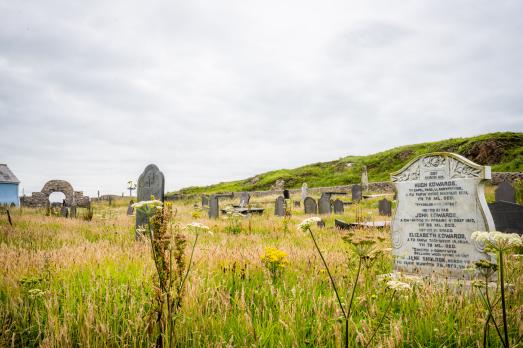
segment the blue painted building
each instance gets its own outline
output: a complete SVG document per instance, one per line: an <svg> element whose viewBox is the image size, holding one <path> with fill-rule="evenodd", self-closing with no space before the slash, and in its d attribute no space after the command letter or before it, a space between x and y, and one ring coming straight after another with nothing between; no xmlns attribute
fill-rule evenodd
<svg viewBox="0 0 523 348"><path fill-rule="evenodd" d="M11 205L13 202L17 207L20 204L18 191L19 181L15 175L11 171L6 164L0 164L0 205Z"/></svg>

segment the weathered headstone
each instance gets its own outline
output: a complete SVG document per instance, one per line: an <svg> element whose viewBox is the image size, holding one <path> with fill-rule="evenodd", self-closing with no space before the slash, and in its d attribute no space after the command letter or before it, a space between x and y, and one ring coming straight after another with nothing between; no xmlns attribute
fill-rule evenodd
<svg viewBox="0 0 523 348"><path fill-rule="evenodd" d="M523 205L516 204L503 201L488 204L494 221L496 231L499 231L509 233L515 233L523 235Z"/></svg>
<svg viewBox="0 0 523 348"><path fill-rule="evenodd" d="M384 198L378 202L379 214L379 215L386 216L391 216L392 212L392 206L391 201L390 201L385 198Z"/></svg>
<svg viewBox="0 0 523 348"><path fill-rule="evenodd" d="M472 240L470 235L475 231L490 231L494 229L494 224L484 196L484 181L491 178L490 168L476 164L457 154L440 152L419 157L409 163L399 171L391 174L391 178L397 190L398 204L392 224L392 243L395 260L395 270L408 273L421 272L427 274L439 274L454 277L460 277L466 275L465 269L477 260L490 258L483 250L483 245Z"/></svg>
<svg viewBox="0 0 523 348"><path fill-rule="evenodd" d="M280 196L276 199L275 204L275 215L278 216L284 216L285 214L285 200L283 196Z"/></svg>
<svg viewBox="0 0 523 348"><path fill-rule="evenodd" d="M333 209L335 214L342 214L344 211L344 206L343 202L339 199L336 199L333 204Z"/></svg>
<svg viewBox="0 0 523 348"><path fill-rule="evenodd" d="M133 215L134 211L134 208L131 206L135 203L131 199L128 205L127 211L127 215Z"/></svg>
<svg viewBox="0 0 523 348"><path fill-rule="evenodd" d="M218 218L219 214L219 201L217 196L215 195L211 195L209 198L209 209L208 214L209 218L214 219Z"/></svg>
<svg viewBox="0 0 523 348"><path fill-rule="evenodd" d="M245 207L249 205L250 197L249 193L247 192L242 192L240 195L240 202L239 206L241 207Z"/></svg>
<svg viewBox="0 0 523 348"><path fill-rule="evenodd" d="M201 201L202 207L210 205L209 204L209 197L206 195L202 195L201 197Z"/></svg>
<svg viewBox="0 0 523 348"><path fill-rule="evenodd" d="M60 216L63 217L67 218L69 213L68 209L65 205L61 207L60 212Z"/></svg>
<svg viewBox="0 0 523 348"><path fill-rule="evenodd" d="M154 199L164 201L164 192L165 180L163 174L156 165L150 164L145 168L143 173L139 177L137 187L137 202L151 200L151 196L154 196ZM136 227L138 227L147 224L147 218L144 213L137 211L136 214ZM137 240L140 236L136 232L135 237Z"/></svg>
<svg viewBox="0 0 523 348"><path fill-rule="evenodd" d="M75 205L71 206L69 217L72 218L76 218L77 212L77 207L78 206Z"/></svg>
<svg viewBox="0 0 523 348"><path fill-rule="evenodd" d="M308 198L308 187L307 183L303 183L301 190L301 198L303 202L307 196Z"/></svg>
<svg viewBox="0 0 523 348"><path fill-rule="evenodd" d="M362 186L357 184L352 186L351 191L352 201L357 202L361 200L362 196Z"/></svg>
<svg viewBox="0 0 523 348"><path fill-rule="evenodd" d="M367 167L364 165L363 167L361 179L361 183L363 187L363 188L368 189L368 183L369 185L368 176Z"/></svg>
<svg viewBox="0 0 523 348"><path fill-rule="evenodd" d="M304 213L307 214L317 214L317 204L315 200L311 197L306 197L304 200Z"/></svg>
<svg viewBox="0 0 523 348"><path fill-rule="evenodd" d="M505 202L514 203L516 202L516 193L514 189L511 184L505 181L502 181L498 186L495 192L495 201L497 202L501 202L501 201Z"/></svg>
<svg viewBox="0 0 523 348"><path fill-rule="evenodd" d="M330 214L331 212L331 208L330 195L323 192L319 200L318 206L319 214Z"/></svg>

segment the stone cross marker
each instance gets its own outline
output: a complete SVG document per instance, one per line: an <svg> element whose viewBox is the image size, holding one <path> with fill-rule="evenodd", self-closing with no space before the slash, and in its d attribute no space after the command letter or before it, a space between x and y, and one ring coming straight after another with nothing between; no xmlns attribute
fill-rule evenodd
<svg viewBox="0 0 523 348"><path fill-rule="evenodd" d="M139 177L137 187L137 202L151 200L151 194L157 200L164 201L164 192L165 180L163 174L156 165L150 164L145 168L143 173ZM147 224L147 217L142 212L136 211L136 227L138 227ZM138 239L140 235L136 234L134 238Z"/></svg>
<svg viewBox="0 0 523 348"><path fill-rule="evenodd" d="M357 184L352 186L351 191L352 201L357 202L361 200L362 196L362 186Z"/></svg>
<svg viewBox="0 0 523 348"><path fill-rule="evenodd" d="M322 193L322 194L319 200L318 205L319 214L329 214L331 213L331 209L330 194Z"/></svg>
<svg viewBox="0 0 523 348"><path fill-rule="evenodd" d="M250 197L249 193L247 192L242 192L240 195L240 207L247 207L249 205Z"/></svg>
<svg viewBox="0 0 523 348"><path fill-rule="evenodd" d="M343 202L339 199L336 199L333 204L333 209L335 214L342 214L344 211L344 206Z"/></svg>
<svg viewBox="0 0 523 348"><path fill-rule="evenodd" d="M498 186L495 192L495 201L498 202L502 201L511 203L515 203L516 202L515 197L515 191L511 184L505 181L502 181Z"/></svg>
<svg viewBox="0 0 523 348"><path fill-rule="evenodd" d="M276 200L275 205L275 215L278 216L284 216L285 214L285 205L284 198L283 196L279 196Z"/></svg>
<svg viewBox="0 0 523 348"><path fill-rule="evenodd" d="M418 157L396 172L391 174L391 179L397 190L398 204L392 224L392 243L395 260L395 270L410 273L438 274L453 277L466 276L464 269L480 259L489 259L488 255L483 252L483 245L472 240L470 235L475 231L490 231L494 229L494 224L484 196L484 181L491 178L490 168L476 164L459 155L451 153L439 152Z"/></svg>
<svg viewBox="0 0 523 348"><path fill-rule="evenodd" d="M304 213L307 214L317 214L317 204L315 200L311 197L306 197L304 200Z"/></svg>
<svg viewBox="0 0 523 348"><path fill-rule="evenodd" d="M303 183L301 190L301 198L303 202L307 196L308 198L308 187L307 183Z"/></svg>
<svg viewBox="0 0 523 348"><path fill-rule="evenodd" d="M391 201L390 201L385 198L384 198L378 202L379 206L379 215L384 216L391 216L392 212L392 206Z"/></svg>

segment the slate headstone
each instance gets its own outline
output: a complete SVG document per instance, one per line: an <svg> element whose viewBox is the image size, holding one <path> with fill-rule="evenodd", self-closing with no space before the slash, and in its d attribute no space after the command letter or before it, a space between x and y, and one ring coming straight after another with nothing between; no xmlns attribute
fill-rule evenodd
<svg viewBox="0 0 523 348"><path fill-rule="evenodd" d="M516 193L514 189L511 184L505 181L502 181L498 186L495 192L495 201L497 202L501 202L501 201L505 202L514 203L516 202Z"/></svg>
<svg viewBox="0 0 523 348"><path fill-rule="evenodd" d="M247 207L249 204L250 198L250 194L247 192L242 192L240 195L240 207Z"/></svg>
<svg viewBox="0 0 523 348"><path fill-rule="evenodd" d="M466 269L473 263L481 259L489 259L489 255L484 252L482 243L476 243L470 238L473 231L494 231L494 224L483 193L484 182L491 177L490 167L481 166L459 155L452 153L439 152L422 156L391 175L391 179L397 190L398 204L392 224L392 244L395 260L394 269L399 272L432 274L453 277L463 277L468 275Z"/></svg>
<svg viewBox="0 0 523 348"><path fill-rule="evenodd" d="M217 196L215 195L211 195L209 198L209 209L208 214L209 218L214 219L218 218L219 214L219 200Z"/></svg>
<svg viewBox="0 0 523 348"><path fill-rule="evenodd" d="M275 215L278 216L284 216L285 214L285 200L283 196L280 196L276 199L275 204Z"/></svg>
<svg viewBox="0 0 523 348"><path fill-rule="evenodd" d="M496 231L499 231L509 233L516 233L523 236L523 205L516 204L503 201L488 204L494 221Z"/></svg>
<svg viewBox="0 0 523 348"><path fill-rule="evenodd" d="M137 202L151 200L151 196L154 196L154 199L164 202L164 192L165 180L163 174L156 165L150 164L145 168L143 173L139 177L137 185ZM137 211L136 214L136 227L138 227L147 224L147 218L144 213ZM136 232L135 237L137 240L140 236Z"/></svg>
<svg viewBox="0 0 523 348"><path fill-rule="evenodd" d="M344 206L343 202L339 199L336 199L333 204L333 209L335 214L342 214L344 211Z"/></svg>
<svg viewBox="0 0 523 348"><path fill-rule="evenodd" d="M361 200L362 196L362 189L361 185L355 184L357 185L353 185L351 189L352 201L357 202Z"/></svg>
<svg viewBox="0 0 523 348"><path fill-rule="evenodd" d="M301 188L301 198L303 202L308 196L308 187L307 183L303 183L302 187Z"/></svg>
<svg viewBox="0 0 523 348"><path fill-rule="evenodd" d="M201 201L202 207L208 206L209 204L209 197L206 195L202 195L201 197Z"/></svg>
<svg viewBox="0 0 523 348"><path fill-rule="evenodd" d="M317 214L318 212L317 208L317 204L315 200L311 197L306 197L304 200L304 213L307 214Z"/></svg>
<svg viewBox="0 0 523 348"><path fill-rule="evenodd" d="M290 195L289 190L285 189L284 191L283 189L283 195L284 199L290 199Z"/></svg>
<svg viewBox="0 0 523 348"><path fill-rule="evenodd" d="M392 212L392 205L390 201L385 198L384 198L378 202L379 214L379 215L384 216L391 216Z"/></svg>
<svg viewBox="0 0 523 348"><path fill-rule="evenodd" d="M330 214L331 212L331 208L330 195L323 192L319 200L318 205L319 214Z"/></svg>

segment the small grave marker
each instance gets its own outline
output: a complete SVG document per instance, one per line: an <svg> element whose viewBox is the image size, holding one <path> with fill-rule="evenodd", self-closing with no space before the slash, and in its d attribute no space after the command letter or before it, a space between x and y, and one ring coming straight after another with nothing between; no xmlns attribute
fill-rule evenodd
<svg viewBox="0 0 523 348"><path fill-rule="evenodd" d="M317 204L315 200L311 197L306 197L304 200L304 210L305 214L316 214L318 213Z"/></svg>
<svg viewBox="0 0 523 348"><path fill-rule="evenodd" d="M275 205L275 215L278 216L284 216L285 214L285 200L283 196L279 196L276 200Z"/></svg>
<svg viewBox="0 0 523 348"><path fill-rule="evenodd" d="M132 201L131 199L128 205L127 211L127 215L133 215L134 211L134 208L132 206L134 203L133 199Z"/></svg>
<svg viewBox="0 0 523 348"><path fill-rule="evenodd" d="M355 202L359 202L362 198L362 189L361 185L355 184L357 185L353 185L351 189L352 201Z"/></svg>
<svg viewBox="0 0 523 348"><path fill-rule="evenodd" d="M498 202L502 202L500 201L506 202L513 203L517 202L515 197L516 193L514 189L511 184L505 181L504 181L500 183L496 189L495 194L495 201Z"/></svg>
<svg viewBox="0 0 523 348"><path fill-rule="evenodd" d="M60 216L63 217L67 218L69 214L68 208L65 205L61 207L60 212Z"/></svg>
<svg viewBox="0 0 523 348"><path fill-rule="evenodd" d="M330 194L324 193L323 192L319 200L318 206L319 210L319 214L329 214L331 213L331 209Z"/></svg>
<svg viewBox="0 0 523 348"><path fill-rule="evenodd" d="M209 218L214 219L218 218L219 214L219 204L218 197L215 195L211 195L209 199L209 209L208 214Z"/></svg>
<svg viewBox="0 0 523 348"><path fill-rule="evenodd" d="M344 213L344 206L343 202L339 199L336 199L333 204L333 209L335 214L340 214Z"/></svg>
<svg viewBox="0 0 523 348"><path fill-rule="evenodd" d="M249 205L250 197L250 196L248 192L242 192L240 195L240 202L239 206L243 208L243 207L247 207Z"/></svg>
<svg viewBox="0 0 523 348"><path fill-rule="evenodd" d="M391 216L392 212L392 205L391 201L390 201L385 198L384 198L378 202L379 207L379 215L384 216Z"/></svg>

